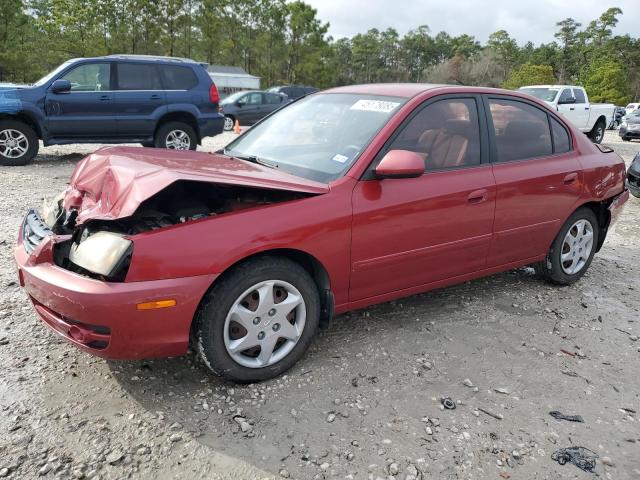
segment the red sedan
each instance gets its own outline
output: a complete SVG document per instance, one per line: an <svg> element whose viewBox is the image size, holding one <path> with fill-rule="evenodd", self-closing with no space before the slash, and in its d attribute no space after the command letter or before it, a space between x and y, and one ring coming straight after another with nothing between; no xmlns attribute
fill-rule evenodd
<svg viewBox="0 0 640 480"><path fill-rule="evenodd" d="M317 329L335 314L526 265L534 265L544 277L557 284L572 284L585 273L627 198L624 163L613 151L592 143L547 105L521 93L483 88L400 84L343 87L308 96L277 111L215 154L118 147L102 149L79 162L67 189L45 213L29 212L21 228L15 254L21 282L43 322L82 350L108 358L131 359L183 355L191 344L212 371L241 383L268 379L288 369L305 353Z"/></svg>

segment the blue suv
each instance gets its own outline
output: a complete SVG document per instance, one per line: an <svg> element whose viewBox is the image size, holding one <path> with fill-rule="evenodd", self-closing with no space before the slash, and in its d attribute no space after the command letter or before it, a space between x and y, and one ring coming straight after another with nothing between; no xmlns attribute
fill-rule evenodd
<svg viewBox="0 0 640 480"><path fill-rule="evenodd" d="M204 137L222 133L224 126L224 117L219 111L219 94L204 65L189 59L132 55L114 55L104 57L69 60L31 86L5 86L0 89L0 165L25 165L38 153L39 139L46 145L77 143L138 143L150 147L186 150L194 150Z"/></svg>

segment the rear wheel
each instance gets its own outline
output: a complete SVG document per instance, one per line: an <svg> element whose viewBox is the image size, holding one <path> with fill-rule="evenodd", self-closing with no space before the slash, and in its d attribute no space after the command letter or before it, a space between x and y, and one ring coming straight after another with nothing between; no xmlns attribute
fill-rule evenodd
<svg viewBox="0 0 640 480"><path fill-rule="evenodd" d="M156 148L162 148L178 150L196 150L197 146L197 137L193 128L184 122L172 121L164 124L159 127L155 135L154 144Z"/></svg>
<svg viewBox="0 0 640 480"><path fill-rule="evenodd" d="M307 271L295 262L281 257L262 257L239 266L214 286L207 295L199 310L194 328L196 347L206 365L215 373L233 381L244 383L260 381L275 377L293 366L302 356L309 346L318 327L320 311L320 301L316 285Z"/></svg>
<svg viewBox="0 0 640 480"><path fill-rule="evenodd" d="M574 283L584 274L591 264L598 242L599 232L597 218L591 209L584 207L574 212L565 223L552 244L545 260L536 266L536 270L546 279L554 284L567 285Z"/></svg>
<svg viewBox="0 0 640 480"><path fill-rule="evenodd" d="M605 132L605 128L606 126L604 121L600 120L595 125L589 135L594 143L600 144L604 138Z"/></svg>
<svg viewBox="0 0 640 480"><path fill-rule="evenodd" d="M234 121L233 117L227 115L224 119L224 129L225 131L229 131L233 130L234 126Z"/></svg>
<svg viewBox="0 0 640 480"><path fill-rule="evenodd" d="M35 132L29 125L17 120L2 120L0 123L0 165L9 166L27 165L37 154L39 147L39 142Z"/></svg>

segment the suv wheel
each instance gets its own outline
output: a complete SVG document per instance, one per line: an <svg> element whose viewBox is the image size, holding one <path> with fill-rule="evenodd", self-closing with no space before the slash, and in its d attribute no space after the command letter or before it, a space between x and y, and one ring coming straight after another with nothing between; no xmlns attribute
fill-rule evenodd
<svg viewBox="0 0 640 480"><path fill-rule="evenodd" d="M197 137L192 127L185 123L172 121L164 124L159 127L155 136L154 143L156 148L162 148L178 150L196 150L197 146Z"/></svg>
<svg viewBox="0 0 640 480"><path fill-rule="evenodd" d="M39 147L39 142L35 131L30 127L24 123L16 120L2 120L0 123L0 165L11 166L25 165L31 161L37 154Z"/></svg>
<svg viewBox="0 0 640 480"><path fill-rule="evenodd" d="M234 126L234 121L233 117L229 116L225 116L224 121L224 129L225 131L229 131L233 130Z"/></svg>
<svg viewBox="0 0 640 480"><path fill-rule="evenodd" d="M247 383L266 380L275 377L293 366L307 350L318 327L320 311L320 301L315 283L307 271L298 264L286 258L274 257L262 257L239 266L213 287L206 296L198 312L194 329L196 348L204 362L213 372L233 381Z"/></svg>
<svg viewBox="0 0 640 480"><path fill-rule="evenodd" d="M536 266L536 270L547 280L553 283L561 285L569 285L575 282L584 274L591 264L598 243L599 229L597 218L591 209L585 207L579 209L570 216L563 226L552 244L545 260Z"/></svg>

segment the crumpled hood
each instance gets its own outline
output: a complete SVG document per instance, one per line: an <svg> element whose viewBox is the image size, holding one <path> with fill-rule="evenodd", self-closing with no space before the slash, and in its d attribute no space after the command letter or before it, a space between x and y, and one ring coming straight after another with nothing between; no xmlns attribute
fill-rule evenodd
<svg viewBox="0 0 640 480"><path fill-rule="evenodd" d="M131 147L105 147L86 157L77 165L63 199L64 209L78 209L77 225L91 219L115 219L131 216L142 202L179 180L185 180L317 194L327 193L330 189L327 185L298 177L279 170L217 154Z"/></svg>

